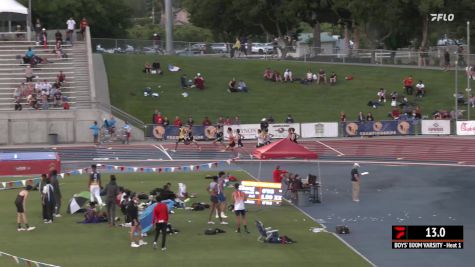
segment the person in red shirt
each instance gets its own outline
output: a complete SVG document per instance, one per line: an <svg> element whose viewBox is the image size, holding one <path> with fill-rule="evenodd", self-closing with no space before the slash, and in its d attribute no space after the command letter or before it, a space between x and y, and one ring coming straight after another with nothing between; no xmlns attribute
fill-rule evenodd
<svg viewBox="0 0 475 267"><path fill-rule="evenodd" d="M273 182L277 183L281 183L283 178L283 175L287 173L287 171L285 170L281 170L279 165L278 164L273 172Z"/></svg>
<svg viewBox="0 0 475 267"><path fill-rule="evenodd" d="M224 125L232 125L233 123L231 118L230 117L226 117L226 119L224 121Z"/></svg>
<svg viewBox="0 0 475 267"><path fill-rule="evenodd" d="M163 251L167 250L165 245L166 241L166 233L168 222L168 208L166 204L161 202L163 200L161 196L157 196L156 200L157 204L154 208L153 213L153 217L152 222L155 226L155 230L156 230L155 236L153 244L153 248L156 249L157 247L157 241L161 231L162 233L162 239L161 250Z"/></svg>
<svg viewBox="0 0 475 267"><path fill-rule="evenodd" d="M158 112L154 117L154 121L155 119L154 123L157 124L162 125L163 123L163 119L164 121L163 114L162 116L161 112Z"/></svg>
<svg viewBox="0 0 475 267"><path fill-rule="evenodd" d="M412 95L413 93L413 79L411 75L410 75L404 79L403 82L405 90L406 90L406 94L408 95Z"/></svg>
<svg viewBox="0 0 475 267"><path fill-rule="evenodd" d="M180 118L178 117L180 116L176 116L173 124L174 126L178 127L182 126L182 122Z"/></svg>
<svg viewBox="0 0 475 267"><path fill-rule="evenodd" d="M84 33L88 25L88 22L84 16L80 22L80 31L83 39L84 41Z"/></svg>
<svg viewBox="0 0 475 267"><path fill-rule="evenodd" d="M206 116L203 121L202 124L204 126L210 126L212 124L208 117Z"/></svg>
<svg viewBox="0 0 475 267"><path fill-rule="evenodd" d="M399 108L393 108L392 112L391 113L392 118L396 120L399 119L400 115L400 111Z"/></svg>
<svg viewBox="0 0 475 267"><path fill-rule="evenodd" d="M194 84L198 89L203 90L205 88L204 83L204 79L199 72L198 74L197 72L197 76L195 76L194 80Z"/></svg>

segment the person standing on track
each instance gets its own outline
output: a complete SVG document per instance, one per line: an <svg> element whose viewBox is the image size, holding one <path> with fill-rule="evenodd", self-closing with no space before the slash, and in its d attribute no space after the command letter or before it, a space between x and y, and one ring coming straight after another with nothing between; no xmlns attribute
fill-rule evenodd
<svg viewBox="0 0 475 267"><path fill-rule="evenodd" d="M156 197L157 204L154 208L153 213L153 217L152 222L155 227L156 232L153 244L153 248L157 250L157 241L161 231L162 234L162 239L161 250L164 251L166 250L166 240L168 220L169 219L168 212L169 214L168 208L166 204L161 202L164 200L160 195Z"/></svg>
<svg viewBox="0 0 475 267"><path fill-rule="evenodd" d="M98 203L101 208L103 204L100 194L100 192L102 187L101 180L101 176L99 172L97 172L97 167L94 163L91 167L92 171L89 178L88 187L90 191L90 201Z"/></svg>
<svg viewBox="0 0 475 267"><path fill-rule="evenodd" d="M359 202L360 182L360 175L358 169L361 166L357 163L354 163L352 170L351 168L351 173L352 191L352 200L355 202Z"/></svg>
<svg viewBox="0 0 475 267"><path fill-rule="evenodd" d="M247 224L246 213L245 205L244 203L247 198L246 194L243 192L239 190L239 183L235 183L234 186L235 190L232 195L234 203L234 214L235 212L237 222L236 227L236 232L239 233L241 232L241 220L244 227L244 231L249 234L250 233L247 228Z"/></svg>
<svg viewBox="0 0 475 267"><path fill-rule="evenodd" d="M18 226L17 231L31 231L35 229L36 227L29 226L27 219L26 212L26 202L29 192L33 189L31 185L27 185L24 189L21 190L17 196L15 201L15 205L17 209L17 222ZM23 223L25 227L22 227L22 223Z"/></svg>

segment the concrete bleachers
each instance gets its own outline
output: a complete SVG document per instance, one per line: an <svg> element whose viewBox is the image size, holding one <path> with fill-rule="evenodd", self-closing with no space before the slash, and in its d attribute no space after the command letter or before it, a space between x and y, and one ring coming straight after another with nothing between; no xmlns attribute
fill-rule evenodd
<svg viewBox="0 0 475 267"><path fill-rule="evenodd" d="M0 110L14 110L14 98L13 94L16 88L18 88L22 82L26 82L25 75L25 70L28 64L23 64L23 57L30 46L33 49L36 55L47 60L47 62L39 64L32 68L34 77L33 82L37 82L45 80L51 83L55 81L58 74L61 70L66 76L66 83L61 89L63 95L68 97L71 109L82 105L90 105L90 82L88 64L87 50L85 42L75 42L73 46L66 44L62 46L63 51L68 56L64 58L59 58L53 52L55 46L52 40L46 48L33 42L23 41L2 41L0 44ZM26 99L22 99L23 109L30 109L26 103Z"/></svg>

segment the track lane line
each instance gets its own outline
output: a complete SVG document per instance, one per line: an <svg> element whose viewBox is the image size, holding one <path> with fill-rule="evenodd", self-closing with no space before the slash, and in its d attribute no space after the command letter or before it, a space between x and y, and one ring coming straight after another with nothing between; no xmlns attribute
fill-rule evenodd
<svg viewBox="0 0 475 267"><path fill-rule="evenodd" d="M160 143L159 146L155 145L151 145L156 148L166 155L169 159L173 161L173 159L170 155Z"/></svg>
<svg viewBox="0 0 475 267"><path fill-rule="evenodd" d="M317 143L322 145L335 152L339 155L337 156L343 156L346 155L341 152L328 145L327 145L320 141L314 141Z"/></svg>

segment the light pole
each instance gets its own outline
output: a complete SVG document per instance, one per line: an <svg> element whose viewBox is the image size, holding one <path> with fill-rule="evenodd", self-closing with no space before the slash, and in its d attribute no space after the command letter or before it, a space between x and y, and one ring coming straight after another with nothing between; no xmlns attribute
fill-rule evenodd
<svg viewBox="0 0 475 267"><path fill-rule="evenodd" d="M458 119L458 52L459 51L455 52L456 59L455 60L455 95L454 93L455 99L455 112L454 110L455 119L456 123Z"/></svg>
<svg viewBox="0 0 475 267"><path fill-rule="evenodd" d="M165 22L166 28L166 50L167 54L174 54L173 41L173 19L172 4L172 0L165 0L165 8L166 24Z"/></svg>
<svg viewBox="0 0 475 267"><path fill-rule="evenodd" d="M32 15L31 0L29 0L28 3L28 10L27 27L27 37L28 41L31 41L32 28Z"/></svg>

